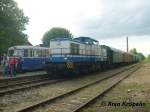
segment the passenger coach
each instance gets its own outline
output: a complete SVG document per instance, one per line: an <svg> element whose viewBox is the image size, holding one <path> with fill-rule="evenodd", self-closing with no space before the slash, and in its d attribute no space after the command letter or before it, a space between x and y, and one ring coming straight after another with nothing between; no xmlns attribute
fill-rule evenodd
<svg viewBox="0 0 150 112"><path fill-rule="evenodd" d="M43 66L46 60L46 58L49 54L49 48L42 47L30 46L12 46L14 47L10 47L8 50L8 56L9 60L12 58L16 58L17 62L17 71L30 71L39 69L43 69Z"/></svg>

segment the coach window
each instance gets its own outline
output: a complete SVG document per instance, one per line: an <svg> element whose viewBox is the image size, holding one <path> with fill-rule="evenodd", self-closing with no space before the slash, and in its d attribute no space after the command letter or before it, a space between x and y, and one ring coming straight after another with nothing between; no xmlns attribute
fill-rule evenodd
<svg viewBox="0 0 150 112"><path fill-rule="evenodd" d="M45 52L45 56L47 56L46 49L43 51Z"/></svg>
<svg viewBox="0 0 150 112"><path fill-rule="evenodd" d="M37 50L38 57L41 57L42 55L42 51L41 50Z"/></svg>
<svg viewBox="0 0 150 112"><path fill-rule="evenodd" d="M32 57L36 56L35 55L35 50L33 48L32 53Z"/></svg>
<svg viewBox="0 0 150 112"><path fill-rule="evenodd" d="M31 50L32 54L31 52L32 55L30 56L34 57L34 50L33 49Z"/></svg>
<svg viewBox="0 0 150 112"><path fill-rule="evenodd" d="M38 55L37 50L34 50L34 56L37 57L38 57Z"/></svg>
<svg viewBox="0 0 150 112"><path fill-rule="evenodd" d="M36 56L35 55L35 50L33 48L32 53L32 57Z"/></svg>
<svg viewBox="0 0 150 112"><path fill-rule="evenodd" d="M28 50L26 48L24 51L24 57L28 57Z"/></svg>
<svg viewBox="0 0 150 112"><path fill-rule="evenodd" d="M37 55L39 58L40 53L38 49L37 51Z"/></svg>
<svg viewBox="0 0 150 112"><path fill-rule="evenodd" d="M44 53L45 51L45 56L47 56L47 50L45 48Z"/></svg>
<svg viewBox="0 0 150 112"><path fill-rule="evenodd" d="M43 53L41 49L40 51L40 57L44 56L43 55Z"/></svg>
<svg viewBox="0 0 150 112"><path fill-rule="evenodd" d="M42 57L42 50L39 50L39 57Z"/></svg>
<svg viewBox="0 0 150 112"><path fill-rule="evenodd" d="M31 50L31 57L35 56L34 55L34 50Z"/></svg>
<svg viewBox="0 0 150 112"><path fill-rule="evenodd" d="M28 57L32 57L32 50L28 50Z"/></svg>
<svg viewBox="0 0 150 112"><path fill-rule="evenodd" d="M30 51L30 57L32 57L32 48Z"/></svg>
<svg viewBox="0 0 150 112"><path fill-rule="evenodd" d="M34 49L32 49L32 57L34 57Z"/></svg>
<svg viewBox="0 0 150 112"><path fill-rule="evenodd" d="M47 56L46 49L44 50L45 54L45 58Z"/></svg>
<svg viewBox="0 0 150 112"><path fill-rule="evenodd" d="M46 49L46 56L50 55L49 54L49 50Z"/></svg>
<svg viewBox="0 0 150 112"><path fill-rule="evenodd" d="M39 57L42 57L42 50L39 50L40 54Z"/></svg>
<svg viewBox="0 0 150 112"><path fill-rule="evenodd" d="M46 56L45 55L45 50L41 50L42 52L42 57Z"/></svg>
<svg viewBox="0 0 150 112"><path fill-rule="evenodd" d="M36 56L39 57L39 50L36 50Z"/></svg>
<svg viewBox="0 0 150 112"><path fill-rule="evenodd" d="M45 49L43 49L42 52L42 56L45 57L46 56Z"/></svg>

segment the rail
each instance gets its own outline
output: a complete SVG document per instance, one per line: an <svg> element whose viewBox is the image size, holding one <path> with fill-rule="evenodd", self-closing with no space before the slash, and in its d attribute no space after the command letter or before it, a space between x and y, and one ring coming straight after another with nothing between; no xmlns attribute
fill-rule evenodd
<svg viewBox="0 0 150 112"><path fill-rule="evenodd" d="M21 109L17 110L17 112L27 112L32 111L38 108L39 107L43 107L44 105L44 108L46 104L51 103L54 101L67 97L76 93L83 89L90 87L92 86L90 85L94 85L99 83L103 81L113 77L122 73L123 72L125 72L135 67L135 64L134 66L130 66L130 67L118 72L113 74L109 76L104 77L95 81L91 82L80 87L73 90L71 90L65 93L59 95L52 98L48 98L45 100L41 101L29 106L25 107ZM78 111L78 108L76 108L76 109L71 112L74 112ZM119 82L122 80L117 81ZM127 75L129 75L128 73Z"/></svg>

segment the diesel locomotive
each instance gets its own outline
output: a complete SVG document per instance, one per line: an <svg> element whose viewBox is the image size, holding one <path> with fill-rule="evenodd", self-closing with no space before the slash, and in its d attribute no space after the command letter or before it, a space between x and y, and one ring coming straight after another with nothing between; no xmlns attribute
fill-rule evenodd
<svg viewBox="0 0 150 112"><path fill-rule="evenodd" d="M77 74L82 73L88 73L96 71L99 71L107 68L111 68L117 66L125 65L133 63L138 62L138 57L135 55L116 49L104 45L100 45L98 41L89 37L80 37L72 39L66 38L59 38L51 39L50 42L50 49L49 47L50 55L46 60L45 65L45 67L44 67L48 74L52 76L57 74L64 73L73 73Z"/></svg>

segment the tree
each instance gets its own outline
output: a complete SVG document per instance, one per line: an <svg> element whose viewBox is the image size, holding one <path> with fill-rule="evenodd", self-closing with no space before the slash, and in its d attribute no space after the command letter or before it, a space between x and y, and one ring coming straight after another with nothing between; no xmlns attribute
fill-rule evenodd
<svg viewBox="0 0 150 112"><path fill-rule="evenodd" d="M137 53L138 56L140 60L144 60L145 58L145 56L141 53Z"/></svg>
<svg viewBox="0 0 150 112"><path fill-rule="evenodd" d="M147 60L150 60L150 53L147 58Z"/></svg>
<svg viewBox="0 0 150 112"><path fill-rule="evenodd" d="M42 40L42 41L44 45L45 46L49 46L49 43L51 39L58 38L73 38L72 32L71 34L70 31L64 28L58 27L53 27L53 28L46 32L43 37Z"/></svg>
<svg viewBox="0 0 150 112"><path fill-rule="evenodd" d="M24 16L24 15L23 11L18 8L17 3L12 0L1 0L0 3L0 53L3 53L7 51L8 47L15 45L23 44L27 42L27 35L22 32L25 30L25 26L28 22L28 17Z"/></svg>
<svg viewBox="0 0 150 112"><path fill-rule="evenodd" d="M129 51L129 52L138 56L140 60L144 60L145 58L145 57L142 53L138 52L137 52L136 48L134 48Z"/></svg>
<svg viewBox="0 0 150 112"><path fill-rule="evenodd" d="M129 51L129 52L133 54L137 54L137 52L136 48L134 48Z"/></svg>

